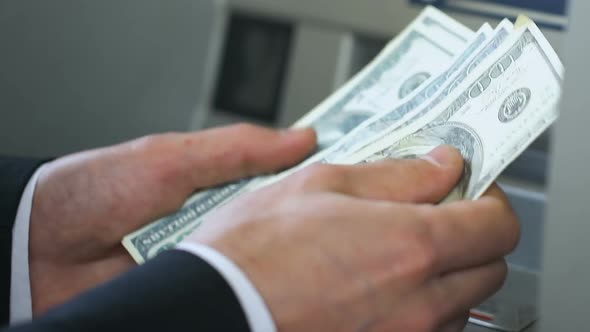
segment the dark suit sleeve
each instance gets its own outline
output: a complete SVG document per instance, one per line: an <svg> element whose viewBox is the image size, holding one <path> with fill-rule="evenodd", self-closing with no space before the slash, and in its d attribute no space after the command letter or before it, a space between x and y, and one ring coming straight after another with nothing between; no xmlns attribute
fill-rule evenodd
<svg viewBox="0 0 590 332"><path fill-rule="evenodd" d="M249 331L245 315L234 293L223 277L214 269L198 257L182 251L172 250L161 254L151 261L114 280L95 289L27 324L10 328L3 332L41 332L58 331L62 332L123 331L161 332L166 331Z"/></svg>
<svg viewBox="0 0 590 332"><path fill-rule="evenodd" d="M19 203L23 192L30 178L34 173L37 168L43 161L35 159L15 158L10 158L0 157L0 326L4 325L8 322L9 312L9 299L10 289L11 267L12 231Z"/></svg>

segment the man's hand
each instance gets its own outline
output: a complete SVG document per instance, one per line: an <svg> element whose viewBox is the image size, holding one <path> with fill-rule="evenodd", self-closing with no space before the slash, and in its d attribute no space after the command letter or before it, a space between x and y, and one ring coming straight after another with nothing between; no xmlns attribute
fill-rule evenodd
<svg viewBox="0 0 590 332"><path fill-rule="evenodd" d="M516 246L519 236L519 228L516 217L502 192L494 186L483 199L437 205L460 179L463 167L462 159L456 150L442 146L421 160L397 160L357 166L315 165L294 175L282 182L235 200L211 215L200 229L185 240L206 244L226 255L242 268L262 294L280 331L461 331L465 324L468 310L495 292L502 284L506 275L506 267L503 257Z"/></svg>
<svg viewBox="0 0 590 332"><path fill-rule="evenodd" d="M124 272L135 265L120 243L124 235L180 208L186 198L196 190L244 177L275 171L293 165L315 149L315 136L313 130L279 132L247 125L209 130L193 134L171 134L152 136L113 147L77 154L57 160L47 165L40 177L34 198L30 228L30 264L33 310L34 314L38 314Z"/></svg>

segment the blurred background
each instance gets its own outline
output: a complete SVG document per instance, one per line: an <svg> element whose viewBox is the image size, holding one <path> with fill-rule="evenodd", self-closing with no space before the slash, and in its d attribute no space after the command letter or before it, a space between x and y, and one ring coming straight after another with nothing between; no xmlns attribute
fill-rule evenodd
<svg viewBox="0 0 590 332"><path fill-rule="evenodd" d="M45 1L23 0L0 0L0 154L48 157L115 143L151 133L192 130L244 121L279 127L289 126L357 72L367 63L428 4L434 4L475 31L485 20L495 26L503 17L514 18L522 12L535 19L556 50L561 54L564 31L568 23L565 0L449 0L445 1L409 0L126 0L59 0ZM516 270L505 292L513 303L527 305L536 302L537 273L540 269L550 132L548 132L508 169L501 181L523 221L523 242L510 260Z"/></svg>
<svg viewBox="0 0 590 332"><path fill-rule="evenodd" d="M370 61L386 42L402 30L422 9L421 3L434 3L438 1L378 0L357 1L353 0L114 0L91 1L85 0L20 1L0 0L0 133L0 153L51 156L113 143L153 132L190 130L240 121L256 122L272 126L288 126L318 103ZM506 0L439 1L446 12L475 30L486 20L495 25L503 16L514 17L522 11L539 21L555 48L559 50L564 22L564 1L510 1Z"/></svg>

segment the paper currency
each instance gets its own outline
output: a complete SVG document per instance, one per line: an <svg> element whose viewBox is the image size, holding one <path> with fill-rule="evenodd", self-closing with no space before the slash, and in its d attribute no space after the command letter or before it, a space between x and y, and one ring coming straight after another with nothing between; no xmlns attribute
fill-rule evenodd
<svg viewBox="0 0 590 332"><path fill-rule="evenodd" d="M447 69L438 76L426 82L416 91L406 98L395 103L389 105L389 110L378 113L358 126L344 137L327 149L309 158L300 164L279 174L257 179L241 190L247 191L253 191L276 182L315 162L328 163L335 163L343 157L356 151L389 132L402 128L408 132L410 124L414 123L416 119L420 119L422 114L433 108L446 98L459 83L486 57L495 51L497 47L510 33L513 29L512 23L505 19L497 28L492 39L492 28L485 23L462 53L457 56Z"/></svg>
<svg viewBox="0 0 590 332"><path fill-rule="evenodd" d="M318 134L318 143L321 150L328 148L364 121L379 113L387 110L393 105L409 95L424 83L446 69L453 57L461 53L474 36L473 32L432 7L427 7L419 17L384 49L371 63L344 86L296 123L293 127L314 127Z"/></svg>
<svg viewBox="0 0 590 332"><path fill-rule="evenodd" d="M494 31L486 24L475 34L433 8L427 8L418 18L384 49L375 60L340 89L294 125L294 127L315 127L319 137L320 149L317 153L293 169L274 176L242 181L197 193L179 211L125 237L122 243L139 264L174 246L199 226L207 213L241 193L254 190L277 181L312 162L341 163L351 164L375 161L388 158L407 158L422 154L441 144L451 144L458 148L466 160L466 176L448 199L478 198L505 167L554 121L557 116L555 106L560 93L562 66L553 50L532 21L523 17L517 21L517 29L506 19Z"/></svg>
<svg viewBox="0 0 590 332"><path fill-rule="evenodd" d="M315 127L318 134L320 150L328 148L366 120L412 94L418 87L439 75L456 55L461 53L474 35L472 31L432 7L427 7L401 34L388 44L376 59L350 81L294 125L294 127ZM246 180L195 194L177 213L161 219L125 237L122 243L137 262L141 263L162 251L171 248L200 225L203 216L243 191L248 183Z"/></svg>
<svg viewBox="0 0 590 332"><path fill-rule="evenodd" d="M197 194L190 198L180 210L124 237L122 243L137 263L144 263L147 259L155 257L158 253L172 248L200 225L201 217L218 206L240 189L245 186L246 180L236 183L208 190Z"/></svg>
<svg viewBox="0 0 590 332"><path fill-rule="evenodd" d="M557 106L560 97L563 67L557 55L534 23L528 22L521 28L475 71L445 101L426 116L426 125L417 131L402 138L399 133L393 132L348 158L343 163L371 162L389 158L410 158L424 154L442 144L452 145L460 150L465 160L465 174L457 187L446 200L465 199L475 199L481 196L506 167L555 121L558 115Z"/></svg>

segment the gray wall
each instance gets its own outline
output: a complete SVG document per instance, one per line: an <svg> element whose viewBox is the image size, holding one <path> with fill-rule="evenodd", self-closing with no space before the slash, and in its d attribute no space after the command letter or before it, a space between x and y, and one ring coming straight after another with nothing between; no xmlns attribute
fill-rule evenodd
<svg viewBox="0 0 590 332"><path fill-rule="evenodd" d="M0 0L0 154L36 155L40 156L57 155L91 147L109 144L153 132L188 129L199 124L199 115L194 113L197 108L199 96L203 93L203 78L212 65L204 60L208 51L213 19L219 18L219 12L212 12L212 0L50 0Z"/></svg>

